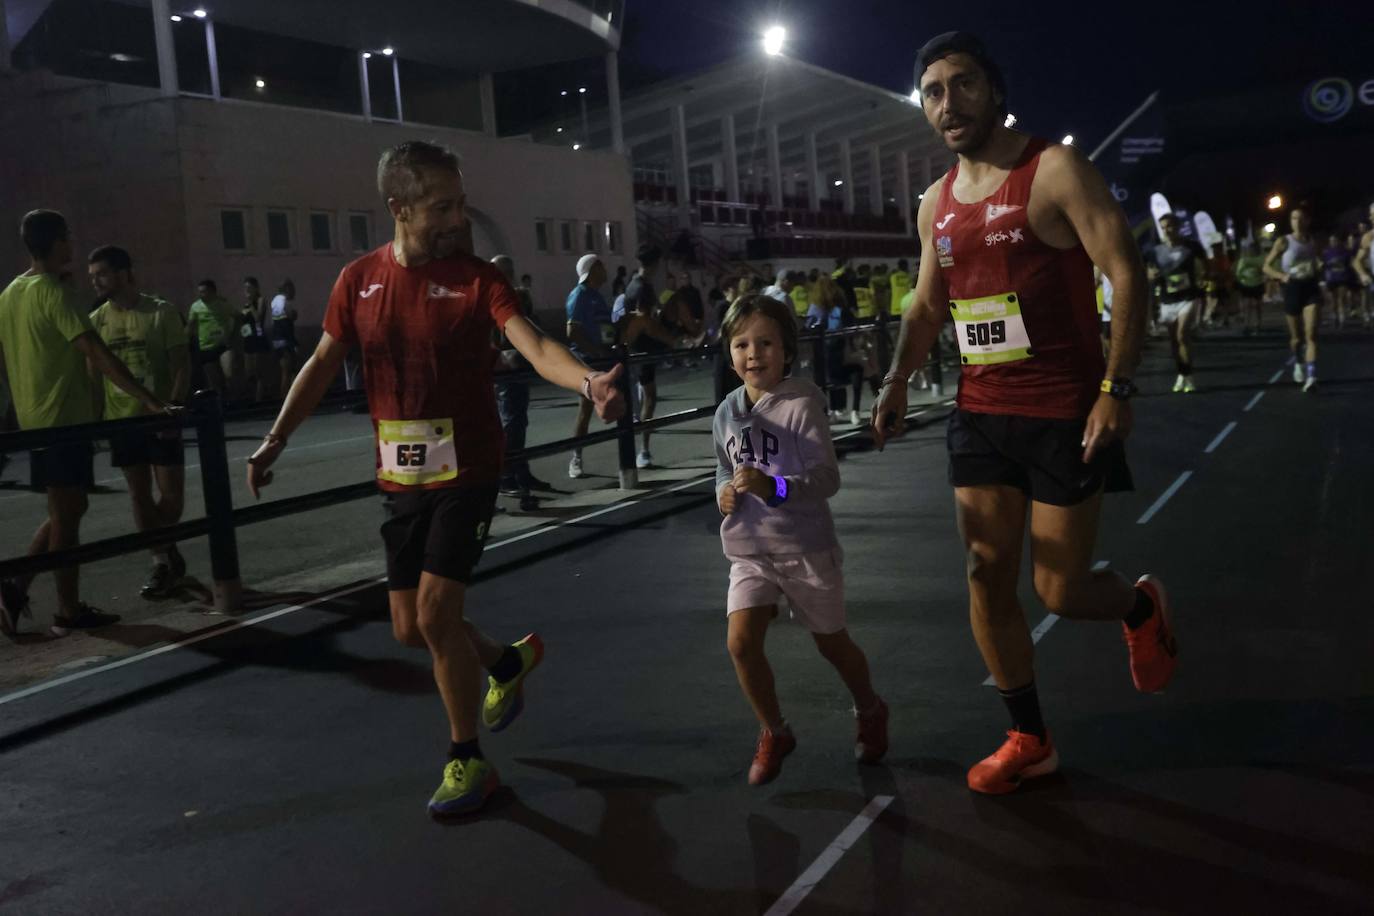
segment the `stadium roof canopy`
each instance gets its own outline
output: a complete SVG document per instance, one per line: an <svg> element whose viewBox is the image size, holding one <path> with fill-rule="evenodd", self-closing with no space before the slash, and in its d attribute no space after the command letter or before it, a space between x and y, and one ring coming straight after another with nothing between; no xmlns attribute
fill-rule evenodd
<svg viewBox="0 0 1374 916"><path fill-rule="evenodd" d="M870 150L880 150L884 187L896 188L897 152L907 152L915 185L923 178L923 161L929 156L935 175L954 159L911 98L784 55L768 56L760 53L741 56L699 73L662 82L625 95L621 103L626 148L638 167L672 160L678 106L685 128L687 159L692 164L724 157L730 144L725 135L726 124L733 123L735 152L742 172L756 163L768 168L770 133L776 127L782 173L805 169L809 136L815 137L817 168L822 175L844 173L841 143L847 140L855 171L867 172ZM588 113L586 145L592 149L612 146L609 115L605 109ZM533 135L541 142L566 142L567 133L556 134L557 126L581 130L566 119L537 127Z"/></svg>

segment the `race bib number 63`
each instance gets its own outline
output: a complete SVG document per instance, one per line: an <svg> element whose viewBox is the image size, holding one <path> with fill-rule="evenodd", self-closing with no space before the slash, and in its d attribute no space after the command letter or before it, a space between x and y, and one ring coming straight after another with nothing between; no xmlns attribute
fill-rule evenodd
<svg viewBox="0 0 1374 916"><path fill-rule="evenodd" d="M1019 306L1019 299L1015 292L986 297L951 301L951 309L956 327L956 336L961 354L961 363L971 365L992 365L1024 360L1032 356L1032 349Z"/></svg>
<svg viewBox="0 0 1374 916"><path fill-rule="evenodd" d="M455 479L458 473L452 419L445 418L422 420L379 420L377 431L379 454L381 465L377 474L380 479L403 485L419 485Z"/></svg>

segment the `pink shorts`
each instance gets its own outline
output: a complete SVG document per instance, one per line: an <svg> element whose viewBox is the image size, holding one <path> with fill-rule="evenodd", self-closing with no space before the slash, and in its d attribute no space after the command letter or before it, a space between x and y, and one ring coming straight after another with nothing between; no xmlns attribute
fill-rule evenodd
<svg viewBox="0 0 1374 916"><path fill-rule="evenodd" d="M729 613L742 609L775 605L785 595L793 616L812 633L827 634L838 632L846 627L843 573L843 551L837 547L829 550L798 554L752 555L726 555L731 564L727 609Z"/></svg>

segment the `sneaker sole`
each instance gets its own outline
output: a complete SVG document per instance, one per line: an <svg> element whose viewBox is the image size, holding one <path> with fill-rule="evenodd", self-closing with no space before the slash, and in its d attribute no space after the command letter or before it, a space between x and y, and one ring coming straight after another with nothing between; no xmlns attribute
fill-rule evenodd
<svg viewBox="0 0 1374 916"><path fill-rule="evenodd" d="M1149 595L1162 619L1164 628L1167 632L1169 639L1173 644L1174 651L1172 656L1174 663L1163 683L1153 689L1143 690L1137 686L1140 692L1153 694L1163 692L1177 668L1178 647L1173 628L1171 604L1169 600L1167 590L1160 579L1150 574L1145 574L1137 580L1136 587L1145 591Z"/></svg>
<svg viewBox="0 0 1374 916"><path fill-rule="evenodd" d="M523 681L541 664L544 654L543 640L539 640L534 643L535 653L532 663L520 676L516 698L504 715L493 724L488 725L490 731L497 733L509 727L523 711L525 705L523 697Z"/></svg>
<svg viewBox="0 0 1374 916"><path fill-rule="evenodd" d="M1056 749L1052 749L1050 755L1044 760L1030 766L1021 771L1015 778L994 786L979 787L969 784L968 788L975 793L986 795L1003 795L1012 793L1023 785L1025 780L1050 775L1058 771L1059 763L1059 757Z"/></svg>
<svg viewBox="0 0 1374 916"><path fill-rule="evenodd" d="M430 802L427 809L431 817L437 820L442 820L470 815L480 811L500 786L499 776L494 770L480 790L447 802L439 803Z"/></svg>

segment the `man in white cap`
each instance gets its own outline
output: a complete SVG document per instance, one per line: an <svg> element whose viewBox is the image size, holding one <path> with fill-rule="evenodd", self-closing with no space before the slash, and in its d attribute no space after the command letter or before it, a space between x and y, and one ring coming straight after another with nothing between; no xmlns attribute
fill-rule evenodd
<svg viewBox="0 0 1374 916"><path fill-rule="evenodd" d="M571 351L586 363L608 357L615 342L615 329L607 303L600 290L607 280L606 269L597 255L589 253L579 259L576 268L578 282L569 295L566 303L567 335ZM580 399L574 435L579 437L587 435L593 407L592 402L584 397ZM569 478L576 479L583 477L581 448L576 448L569 464Z"/></svg>

